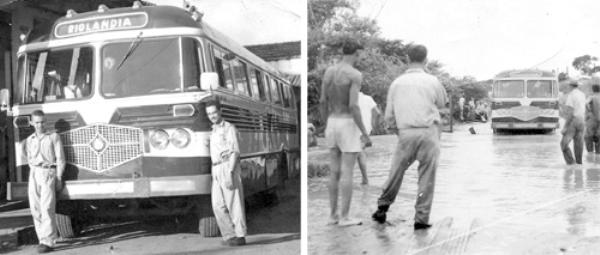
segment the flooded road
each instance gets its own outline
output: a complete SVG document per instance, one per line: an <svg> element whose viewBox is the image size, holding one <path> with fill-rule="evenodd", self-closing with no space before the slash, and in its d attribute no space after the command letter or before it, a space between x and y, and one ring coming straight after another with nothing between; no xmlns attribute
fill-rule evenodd
<svg viewBox="0 0 600 255"><path fill-rule="evenodd" d="M326 226L328 210L327 178L309 178L308 222L309 254L582 254L593 254L600 246L600 157L584 154L584 167L570 170L564 163L559 147L560 133L544 134L509 134L493 135L488 124L474 124L477 134L473 135L468 132L468 126L457 127L454 133L442 133L442 154L436 178L436 188L430 222L435 225L430 230L416 232L412 229L417 176L416 171L417 164L413 164L407 172L399 194L388 215L388 224L380 225L373 222L369 216L376 210L376 200L387 177L390 160L396 140L394 136L373 136L374 147L367 149L369 185L360 186L361 177L357 167L354 172L354 192L350 215L362 219L364 225L348 227ZM327 164L328 150L324 147L309 148L309 164Z"/></svg>

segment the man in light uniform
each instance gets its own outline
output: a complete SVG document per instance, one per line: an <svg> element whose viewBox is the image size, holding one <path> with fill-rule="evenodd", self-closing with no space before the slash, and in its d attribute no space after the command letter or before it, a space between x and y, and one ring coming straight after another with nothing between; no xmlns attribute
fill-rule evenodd
<svg viewBox="0 0 600 255"><path fill-rule="evenodd" d="M35 132L26 139L25 147L25 151L30 169L28 188L28 194L30 207L37 236L40 243L38 247L38 252L43 253L52 251L57 238L57 232L55 216L56 202L56 192L60 192L63 186L62 177L66 164L64 150L59 135L54 132L48 132L45 128L45 114L40 110L35 110L32 114L30 123L35 128Z"/></svg>
<svg viewBox="0 0 600 255"><path fill-rule="evenodd" d="M244 245L246 242L245 237L247 232L244 208L244 199L242 182L240 174L239 156L240 154L236 128L228 122L222 119L220 106L217 101L211 101L206 103L206 108L207 116L213 124L210 139L210 149L212 164L212 184L211 197L213 210L221 233L225 244L231 246Z"/></svg>
<svg viewBox="0 0 600 255"><path fill-rule="evenodd" d="M586 98L584 93L578 89L578 81L571 81L569 84L564 107L564 112L565 120L564 127L561 132L563 136L560 144L564 159L569 166L575 164L582 165L583 144L583 140L585 125L585 110ZM575 157L574 159L569 146L572 140L573 144Z"/></svg>
<svg viewBox="0 0 600 255"><path fill-rule="evenodd" d="M363 144L367 147L371 146L371 142L362 121L361 113L358 103L358 93L360 89L363 75L357 70L353 66L358 60L362 46L355 42L347 41L342 48L343 56L341 61L327 69L323 78L320 101L322 116L328 116L325 133L327 144L330 149L330 180L329 184L330 216L328 224L339 224L339 226L359 225L362 221L348 217L352 194L352 180L354 164L358 155L363 149ZM339 193L341 193L341 214L337 214Z"/></svg>
<svg viewBox="0 0 600 255"><path fill-rule="evenodd" d="M362 120L366 130L367 134L370 134L373 127L373 119L379 119L380 112L375 102L372 97L359 92L358 102L361 112ZM357 159L358 163L362 176L362 180L361 184L365 185L368 184L367 167L366 158L366 154L363 149L358 155Z"/></svg>
<svg viewBox="0 0 600 255"><path fill-rule="evenodd" d="M408 48L409 69L394 81L388 90L387 102L385 117L392 127L394 122L398 132L398 141L395 153L392 160L390 172L382 193L378 200L378 209L372 216L375 221L383 224L386 220L386 213L393 202L400 188L405 171L415 160L419 161L418 172L418 188L415 209L414 230L430 228L429 217L433 199L436 172L440 151L441 120L440 110L446 107L447 96L444 88L436 77L425 72L424 68L428 51L423 45L415 45Z"/></svg>

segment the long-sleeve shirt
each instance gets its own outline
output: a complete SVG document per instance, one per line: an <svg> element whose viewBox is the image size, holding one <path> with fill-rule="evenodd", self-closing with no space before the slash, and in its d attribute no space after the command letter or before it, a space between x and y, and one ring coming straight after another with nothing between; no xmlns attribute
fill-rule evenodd
<svg viewBox="0 0 600 255"><path fill-rule="evenodd" d="M439 109L444 108L448 100L445 89L436 77L427 73L421 68L410 68L402 75L393 81L388 91L385 115L386 120L393 118L398 129L430 127L435 124L439 124L441 119Z"/></svg>
<svg viewBox="0 0 600 255"><path fill-rule="evenodd" d="M28 163L30 167L34 166L51 165L56 165L57 173L62 173L66 165L64 150L59 135L55 133L50 133L48 132L41 135L33 134L27 138L26 145L26 152Z"/></svg>

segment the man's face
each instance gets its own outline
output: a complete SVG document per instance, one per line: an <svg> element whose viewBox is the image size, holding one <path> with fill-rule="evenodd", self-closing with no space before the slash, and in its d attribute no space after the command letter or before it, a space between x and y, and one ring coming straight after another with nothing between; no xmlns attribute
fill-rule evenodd
<svg viewBox="0 0 600 255"><path fill-rule="evenodd" d="M45 121L45 117L41 116L37 116L33 115L31 120L30 123L33 127L34 126L36 134L42 134L45 132L44 125Z"/></svg>
<svg viewBox="0 0 600 255"><path fill-rule="evenodd" d="M211 106L213 105L206 107L206 112L209 119L212 123L217 124L221 122L221 114L219 110L218 110L216 106Z"/></svg>

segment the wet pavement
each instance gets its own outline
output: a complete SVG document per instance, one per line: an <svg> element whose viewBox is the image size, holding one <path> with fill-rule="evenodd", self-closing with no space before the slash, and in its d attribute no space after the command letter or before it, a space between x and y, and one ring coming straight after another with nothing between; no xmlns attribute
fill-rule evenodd
<svg viewBox="0 0 600 255"><path fill-rule="evenodd" d="M354 172L354 191L351 209L351 216L362 219L364 225L348 227L327 226L328 209L327 178L309 178L308 191L308 241L310 254L596 254L600 246L600 157L584 154L584 165L578 169L571 169L565 165L559 147L560 133L542 134L521 133L493 135L488 124L472 124L478 134L471 135L468 130L471 125L455 127L455 133L442 133L442 154L436 178L436 188L431 217L432 229L416 232L412 229L416 188L416 164L412 165L407 172L399 194L388 215L388 223L380 225L373 222L369 217L376 208L376 200L387 177L390 160L396 140L393 136L373 136L374 147L367 149L369 185L365 186L360 185L361 178L357 166ZM323 147L309 148L309 164L327 164L327 149Z"/></svg>

